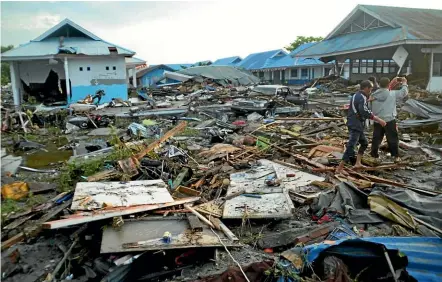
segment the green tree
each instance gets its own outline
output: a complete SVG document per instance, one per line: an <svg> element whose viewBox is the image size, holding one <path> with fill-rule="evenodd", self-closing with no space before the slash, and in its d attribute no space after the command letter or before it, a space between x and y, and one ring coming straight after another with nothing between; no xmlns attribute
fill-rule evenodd
<svg viewBox="0 0 442 282"><path fill-rule="evenodd" d="M1 85L5 85L9 83L10 81L10 72L9 63L5 62L1 62ZM1 46L1 53L3 53L14 48L14 46L13 45L9 45L7 46Z"/></svg>
<svg viewBox="0 0 442 282"><path fill-rule="evenodd" d="M292 51L294 50L301 45L307 43L314 42L318 42L323 40L323 37L318 37L308 36L310 37L302 36L297 36L296 40L292 42L289 46L285 47L287 50Z"/></svg>

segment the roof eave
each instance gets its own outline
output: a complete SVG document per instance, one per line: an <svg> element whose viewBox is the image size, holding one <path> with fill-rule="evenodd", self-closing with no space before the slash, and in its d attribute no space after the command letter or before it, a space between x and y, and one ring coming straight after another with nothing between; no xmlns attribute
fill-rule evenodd
<svg viewBox="0 0 442 282"><path fill-rule="evenodd" d="M298 57L320 57L322 58L334 56L349 54L359 52L368 51L373 49L377 49L406 44L442 44L442 40L435 41L431 40L402 40L400 41L393 42L386 44L378 45L361 48L338 52L326 53L318 54L320 53L314 54L310 54L306 55L304 53L303 55Z"/></svg>
<svg viewBox="0 0 442 282"><path fill-rule="evenodd" d="M45 55L43 56L5 56L1 56L1 61L4 62L21 61L38 60L47 59L51 59L55 58L55 55Z"/></svg>

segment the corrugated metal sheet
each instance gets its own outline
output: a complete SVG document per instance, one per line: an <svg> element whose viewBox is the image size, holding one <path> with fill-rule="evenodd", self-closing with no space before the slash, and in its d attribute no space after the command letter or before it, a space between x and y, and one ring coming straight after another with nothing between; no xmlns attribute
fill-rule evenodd
<svg viewBox="0 0 442 282"><path fill-rule="evenodd" d="M136 77L138 78L142 77L148 73L149 73L157 69L163 69L165 71L173 71L173 69L165 65L151 65L150 67L143 69L138 72L137 71Z"/></svg>
<svg viewBox="0 0 442 282"><path fill-rule="evenodd" d="M233 56L233 57L222 58L215 61L212 65L217 65L232 66L236 65L242 60L241 57L237 56Z"/></svg>
<svg viewBox="0 0 442 282"><path fill-rule="evenodd" d="M302 51L313 46L314 45L318 43L319 42L309 42L311 43L306 43L299 46L295 49L291 51L290 55L293 56Z"/></svg>
<svg viewBox="0 0 442 282"><path fill-rule="evenodd" d="M434 282L438 281L442 281L442 239L435 237L373 237L369 238L365 238L353 239L374 243L383 244L388 250L398 250L405 254L408 258L408 265L406 269L409 273L411 275L419 281L430 281ZM317 244L304 247L304 253L307 253L307 262L313 262L318 257L321 252L332 246L338 245L349 240L341 240L336 242L333 244ZM360 252L353 255L364 256Z"/></svg>
<svg viewBox="0 0 442 282"><path fill-rule="evenodd" d="M85 38L71 38L64 38L64 47L75 49L77 54L92 55L110 55L109 47L116 47L119 55L134 55L135 53L127 49L102 41L92 40ZM32 41L2 54L2 57L6 58L23 57L46 56L57 55L59 52L59 38L50 38L43 41Z"/></svg>
<svg viewBox="0 0 442 282"><path fill-rule="evenodd" d="M408 38L416 39L417 38L407 33L401 28L396 28L384 27L355 33L351 33L331 38L331 39L320 42L296 54L297 57L324 57L330 54L337 53L343 53L348 52L349 54L353 50L375 46L389 44L393 42L404 40Z"/></svg>
<svg viewBox="0 0 442 282"><path fill-rule="evenodd" d="M216 80L223 80L228 79L235 84L240 85L246 85L258 83L260 80L252 74L246 71L240 70L235 67L229 66L203 66L199 67L193 67L176 72L182 74L193 76L202 76L208 78Z"/></svg>
<svg viewBox="0 0 442 282"><path fill-rule="evenodd" d="M254 53L249 55L240 62L237 66L243 68L248 69L246 70L258 69L262 68L266 62L266 60L270 58L276 54L282 51L282 49L276 49L278 50L265 51L267 52Z"/></svg>
<svg viewBox="0 0 442 282"><path fill-rule="evenodd" d="M174 70L175 71L181 70L192 66L192 64L164 64L168 67Z"/></svg>
<svg viewBox="0 0 442 282"><path fill-rule="evenodd" d="M442 40L442 10L428 9L422 9L398 7L366 5L359 5L362 7L378 15L381 19L385 19L407 29L410 34L417 39L432 40Z"/></svg>

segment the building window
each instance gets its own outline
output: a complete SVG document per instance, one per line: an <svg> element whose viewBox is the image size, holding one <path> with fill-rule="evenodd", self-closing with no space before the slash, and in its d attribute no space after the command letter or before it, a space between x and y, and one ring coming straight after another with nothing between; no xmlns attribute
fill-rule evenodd
<svg viewBox="0 0 442 282"><path fill-rule="evenodd" d="M259 78L264 78L264 72L259 72L258 74Z"/></svg>
<svg viewBox="0 0 442 282"><path fill-rule="evenodd" d="M87 67L87 71L90 71L90 67Z"/></svg>
<svg viewBox="0 0 442 282"><path fill-rule="evenodd" d="M374 71L374 60L367 60L367 72L368 74L372 74Z"/></svg>
<svg viewBox="0 0 442 282"><path fill-rule="evenodd" d="M353 60L352 63L352 73L357 74L359 73L359 64L360 64L359 60Z"/></svg>
<svg viewBox="0 0 442 282"><path fill-rule="evenodd" d="M397 64L393 61L395 60L390 60L389 63L389 72L392 73L396 73L397 71L397 66L396 68Z"/></svg>
<svg viewBox="0 0 442 282"><path fill-rule="evenodd" d="M116 70L116 66L113 66L113 70Z"/></svg>
<svg viewBox="0 0 442 282"><path fill-rule="evenodd" d="M106 66L106 70L109 70L109 66Z"/></svg>
<svg viewBox="0 0 442 282"><path fill-rule="evenodd" d="M382 60L376 60L376 73L381 74L382 72Z"/></svg>
<svg viewBox="0 0 442 282"><path fill-rule="evenodd" d="M360 73L362 74L366 74L367 72L367 60L361 60L360 63Z"/></svg>
<svg viewBox="0 0 442 282"><path fill-rule="evenodd" d="M308 69L307 68L303 68L302 70L301 68L301 77L308 77Z"/></svg>
<svg viewBox="0 0 442 282"><path fill-rule="evenodd" d="M433 54L433 67L432 76L436 76L438 77L442 76L442 54Z"/></svg>
<svg viewBox="0 0 442 282"><path fill-rule="evenodd" d="M83 67L79 67L79 71L83 71Z"/></svg>
<svg viewBox="0 0 442 282"><path fill-rule="evenodd" d="M298 76L298 69L291 69L290 73L290 77L295 78L299 77Z"/></svg>
<svg viewBox="0 0 442 282"><path fill-rule="evenodd" d="M384 74L388 74L390 69L389 68L389 60L383 60L383 72Z"/></svg>

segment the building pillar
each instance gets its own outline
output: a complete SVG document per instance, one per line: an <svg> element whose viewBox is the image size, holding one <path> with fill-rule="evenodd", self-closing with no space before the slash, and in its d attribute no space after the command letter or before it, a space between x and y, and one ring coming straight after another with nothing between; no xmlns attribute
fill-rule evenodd
<svg viewBox="0 0 442 282"><path fill-rule="evenodd" d="M137 88L136 73L136 68L133 68L132 70L133 84L134 88Z"/></svg>
<svg viewBox="0 0 442 282"><path fill-rule="evenodd" d="M127 69L125 70L126 74L126 84L129 84L130 83L129 76L129 69Z"/></svg>
<svg viewBox="0 0 442 282"><path fill-rule="evenodd" d="M431 91L431 82L433 74L433 64L434 56L433 49L431 49L430 58L430 63L429 76L427 88L426 90Z"/></svg>
<svg viewBox="0 0 442 282"><path fill-rule="evenodd" d="M18 72L18 67L17 62L14 61L10 63L10 70L11 82L12 90L13 94L14 106L18 107L21 103L20 88L18 83L19 79L17 70Z"/></svg>
<svg viewBox="0 0 442 282"><path fill-rule="evenodd" d="M68 103L71 99L71 94L70 79L69 74L68 61L67 57L64 57L64 65L65 77L65 81L67 97L67 98Z"/></svg>

